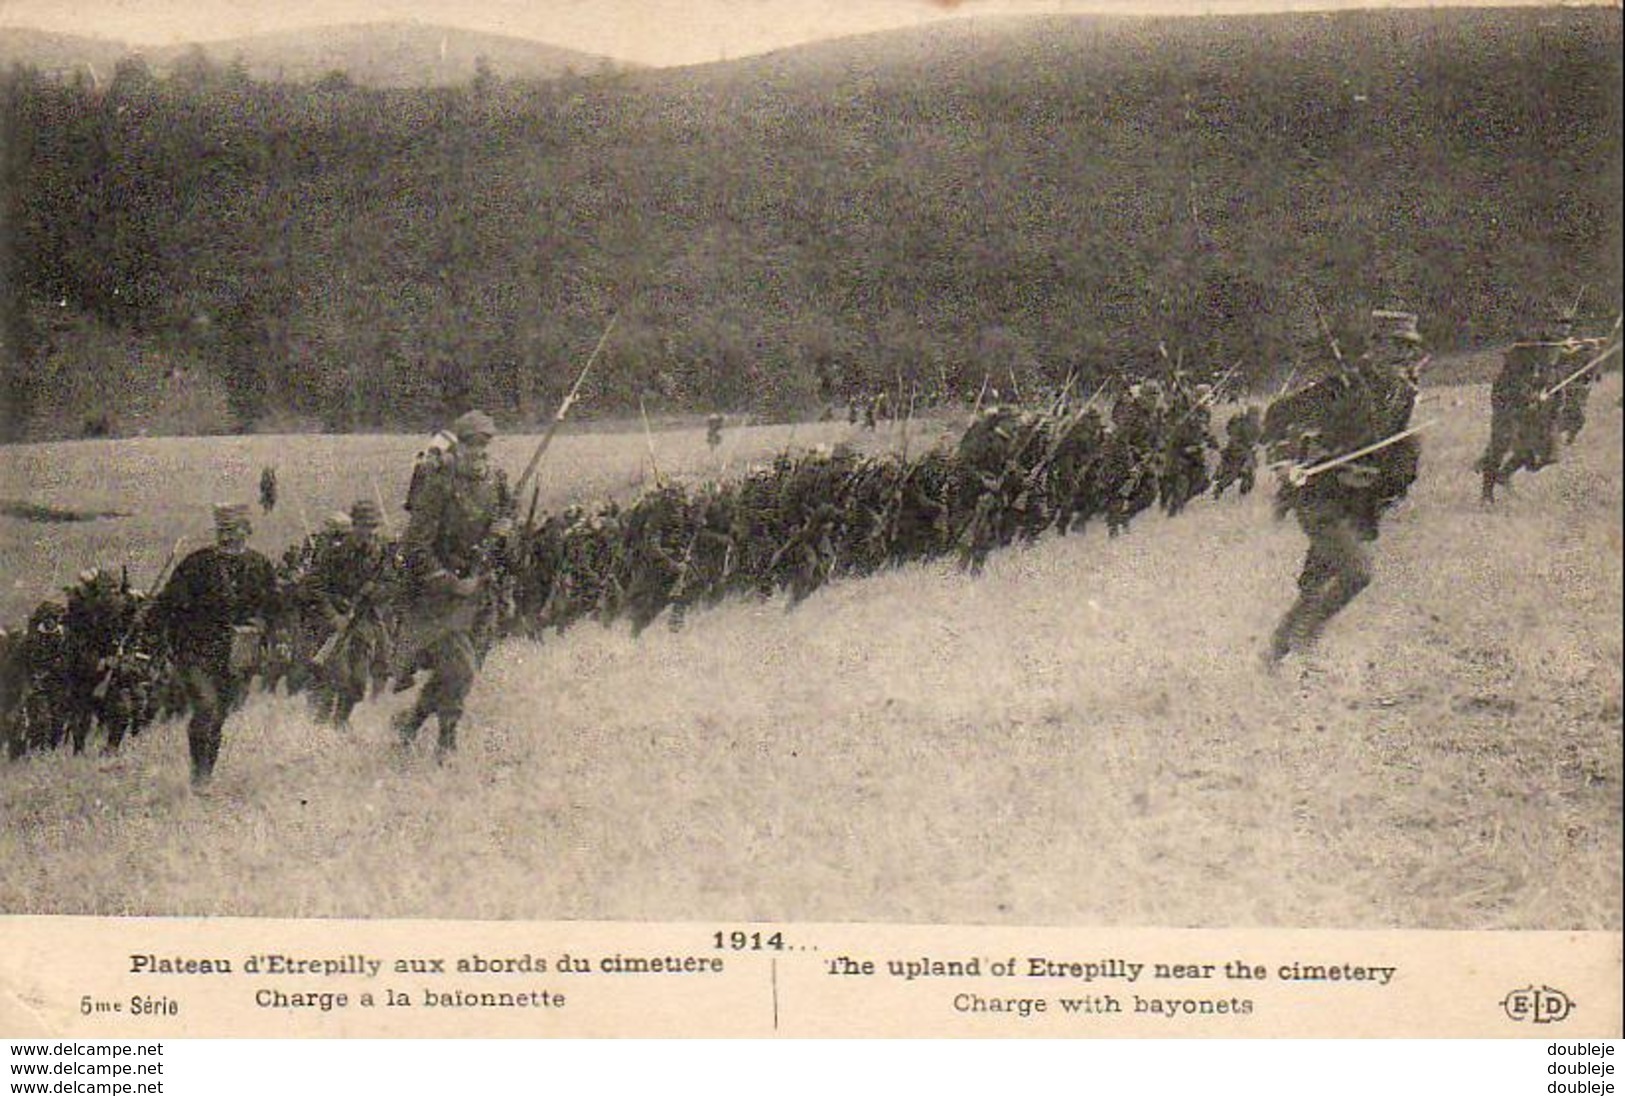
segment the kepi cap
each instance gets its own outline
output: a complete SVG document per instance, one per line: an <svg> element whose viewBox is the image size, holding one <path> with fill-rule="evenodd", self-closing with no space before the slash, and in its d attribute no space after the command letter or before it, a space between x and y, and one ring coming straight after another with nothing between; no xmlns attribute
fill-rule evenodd
<svg viewBox="0 0 1625 1096"><path fill-rule="evenodd" d="M361 528L378 528L382 523L382 514L378 505L370 500L358 500L352 505L349 516L354 527Z"/></svg>
<svg viewBox="0 0 1625 1096"><path fill-rule="evenodd" d="M1372 337L1419 343L1423 341L1417 326L1419 317L1414 313L1388 309L1379 309L1371 312Z"/></svg>
<svg viewBox="0 0 1625 1096"><path fill-rule="evenodd" d="M246 536L252 532L252 524L248 505L240 503L217 503L213 509L214 522L217 533L238 532Z"/></svg>
<svg viewBox="0 0 1625 1096"><path fill-rule="evenodd" d="M491 417L482 411L471 410L454 421L451 426L451 431L459 440L465 443L480 437L488 440L497 436L497 428Z"/></svg>

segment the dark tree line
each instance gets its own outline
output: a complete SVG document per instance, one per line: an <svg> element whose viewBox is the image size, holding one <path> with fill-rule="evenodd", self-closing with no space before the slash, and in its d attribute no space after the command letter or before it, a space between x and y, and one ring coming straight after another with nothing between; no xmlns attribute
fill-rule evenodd
<svg viewBox="0 0 1625 1096"><path fill-rule="evenodd" d="M790 411L886 388L972 397L984 382L1030 388L1163 369L1175 355L1199 373L1240 369L1257 386L1326 353L1318 310L1347 346L1366 309L1393 303L1421 312L1430 342L1443 349L1507 338L1584 283L1596 310L1616 308L1620 287L1620 19L1617 10L1552 10L1153 22L1063 21L1015 24L970 50L915 53L826 44L800 66L778 60L522 84L484 74L463 88L371 90L336 76L306 85L259 82L197 54L160 80L132 57L103 86L15 69L0 81L0 341L6 435L21 436L42 398L29 382L64 318L196 360L226 392L237 428L292 415L336 430L421 425L473 403L532 422L559 399L612 312L622 317L583 406L608 414L650 408Z"/></svg>

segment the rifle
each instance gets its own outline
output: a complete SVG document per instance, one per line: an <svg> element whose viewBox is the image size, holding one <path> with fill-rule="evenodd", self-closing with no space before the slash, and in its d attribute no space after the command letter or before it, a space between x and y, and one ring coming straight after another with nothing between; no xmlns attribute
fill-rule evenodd
<svg viewBox="0 0 1625 1096"><path fill-rule="evenodd" d="M522 491L532 478L542 457L579 394L580 389L606 343L618 319L618 313L612 316L586 363L550 421L547 429L515 486L516 493Z"/></svg>
<svg viewBox="0 0 1625 1096"><path fill-rule="evenodd" d="M1315 312L1318 324L1332 351L1335 360L1339 366L1343 366L1345 362L1338 343L1331 331L1319 304L1317 296L1311 287L1309 291L1312 307Z"/></svg>
<svg viewBox="0 0 1625 1096"><path fill-rule="evenodd" d="M391 520L376 476L370 476L371 484L380 513L380 519L387 536L394 538L393 524Z"/></svg>
<svg viewBox="0 0 1625 1096"><path fill-rule="evenodd" d="M645 436L646 444L649 460L657 489L663 486L663 478L661 474L656 456L651 427L646 411L643 399L640 395L639 400L639 409Z"/></svg>
<svg viewBox="0 0 1625 1096"><path fill-rule="evenodd" d="M1543 391L1539 397L1540 402L1546 402L1569 385L1620 351L1622 345L1617 342L1601 354L1595 357L1559 383Z"/></svg>
<svg viewBox="0 0 1625 1096"><path fill-rule="evenodd" d="M340 623L312 657L311 663L319 669L324 669L334 654L349 637L362 617L362 610L370 607L376 599L375 586L391 562L392 551L385 545L380 552L378 562L361 588L349 612L341 616Z"/></svg>
<svg viewBox="0 0 1625 1096"><path fill-rule="evenodd" d="M1287 478L1295 486L1301 486L1317 475L1336 468L1389 446L1418 433L1435 424L1439 420L1429 420L1379 441L1334 458L1306 467L1295 465L1288 468Z"/></svg>
<svg viewBox="0 0 1625 1096"><path fill-rule="evenodd" d="M186 538L184 536L177 539L168 557L157 575L146 599L141 605L115 646L115 656L122 653L156 603L157 595L167 580ZM92 691L92 696L98 700L104 698L111 685L117 666L116 658L105 667L105 671ZM122 586L128 591L127 576Z"/></svg>
<svg viewBox="0 0 1625 1096"><path fill-rule="evenodd" d="M984 379L973 407L972 412L973 417L980 412L986 392L990 382L990 375L984 372Z"/></svg>

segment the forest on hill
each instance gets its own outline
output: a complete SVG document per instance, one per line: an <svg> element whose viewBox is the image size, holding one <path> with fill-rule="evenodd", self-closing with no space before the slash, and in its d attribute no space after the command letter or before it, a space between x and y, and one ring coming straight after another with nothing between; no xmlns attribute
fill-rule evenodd
<svg viewBox="0 0 1625 1096"><path fill-rule="evenodd" d="M863 37L714 65L519 81L482 70L459 86L374 89L336 75L311 82L265 82L201 56L161 77L131 58L100 85L13 66L0 88L0 438L137 430L128 408L156 402L193 408L165 431L255 430L294 422L331 430L421 427L476 403L517 425L550 413L612 317L618 322L582 399L587 413L712 410L793 413L876 388L973 396L987 380L1021 389L1185 366L1266 385L1326 357L1325 323L1351 353L1370 307L1413 308L1436 350L1470 349L1513 337L1581 290L1592 319L1613 320L1621 291L1621 19L1617 8L1388 12L1179 20L1023 19ZM176 392L218 390L220 405L177 403Z"/></svg>

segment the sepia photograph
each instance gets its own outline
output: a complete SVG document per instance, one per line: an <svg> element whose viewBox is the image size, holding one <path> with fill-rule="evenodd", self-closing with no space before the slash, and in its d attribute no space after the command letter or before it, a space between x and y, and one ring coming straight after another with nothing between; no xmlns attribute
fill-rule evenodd
<svg viewBox="0 0 1625 1096"><path fill-rule="evenodd" d="M1597 932L1622 930L1622 41L1618 3L1426 5L1029 0L302 0L0 0L0 915L103 917Z"/></svg>

